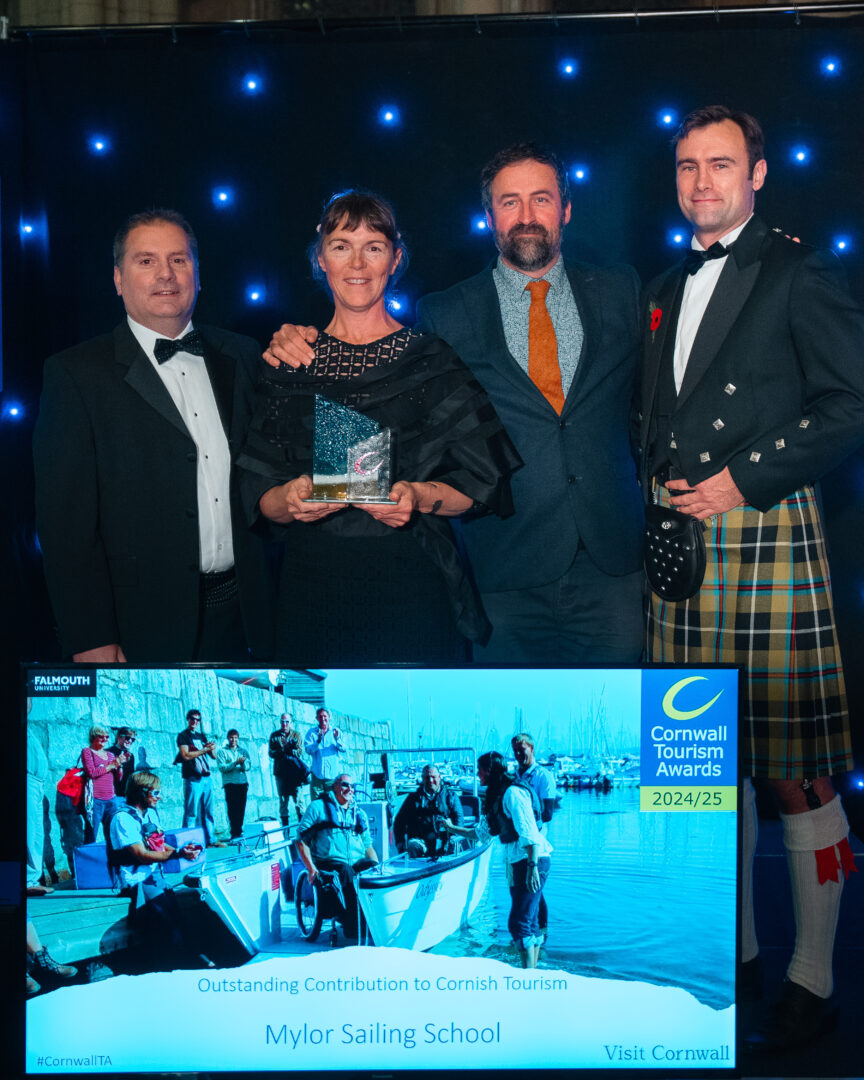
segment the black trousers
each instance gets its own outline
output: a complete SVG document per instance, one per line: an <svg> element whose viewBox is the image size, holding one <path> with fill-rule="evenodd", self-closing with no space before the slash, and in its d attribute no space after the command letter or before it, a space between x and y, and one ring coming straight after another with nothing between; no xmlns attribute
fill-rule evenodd
<svg viewBox="0 0 864 1080"><path fill-rule="evenodd" d="M248 790L248 783L229 783L224 785L224 791L230 828L231 839L239 838L242 834Z"/></svg>
<svg viewBox="0 0 864 1080"><path fill-rule="evenodd" d="M322 857L316 859L317 869L335 872L339 878L342 888L345 905L345 910L341 921L346 938L358 938L358 923L359 916L357 895L354 880L355 874L376 864L370 860L363 858L352 866L339 860Z"/></svg>
<svg viewBox="0 0 864 1080"><path fill-rule="evenodd" d="M226 661L240 663L248 660L248 651L242 619L239 591L233 570L227 572L201 576L201 583L198 632L193 657L194 661L209 662Z"/></svg>

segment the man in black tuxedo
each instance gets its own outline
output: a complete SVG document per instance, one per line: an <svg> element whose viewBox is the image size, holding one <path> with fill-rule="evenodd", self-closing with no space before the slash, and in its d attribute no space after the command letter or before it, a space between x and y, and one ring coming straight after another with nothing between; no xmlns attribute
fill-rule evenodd
<svg viewBox="0 0 864 1080"><path fill-rule="evenodd" d="M690 598L672 604L651 593L647 655L654 661L700 663L721 660L747 666L742 746L744 775L765 777L779 803L796 914L796 946L780 998L767 1020L747 1037L753 1049L776 1049L809 1040L834 1025L832 966L833 938L844 877L852 866L845 815L829 776L851 768L851 738L822 529L813 483L858 446L864 437L864 312L845 290L836 257L793 242L754 216L755 197L767 174L761 128L751 116L714 105L689 114L675 139L679 207L695 229L689 256L649 285L642 421L645 495L703 522L707 567L702 585ZM753 926L751 865L757 830L753 788L745 784L743 957L747 981L758 982L758 949Z"/></svg>
<svg viewBox="0 0 864 1080"><path fill-rule="evenodd" d="M498 152L481 172L482 200L501 256L478 275L419 301L417 328L447 340L483 386L525 464L511 478L515 512L512 517L478 516L464 522L465 544L493 631L486 648L474 647L479 662L574 663L636 663L642 655L642 504L630 441L630 413L639 355L639 281L633 269L623 266L600 268L562 258L560 241L572 210L566 169L549 149L525 142ZM309 363L315 328L288 326L277 332L265 358L272 362Z"/></svg>
<svg viewBox="0 0 864 1080"><path fill-rule="evenodd" d="M110 333L53 356L46 364L40 412L34 437L37 525L48 585L65 654L78 661L244 661L252 651L263 658L269 654L268 588L260 541L243 526L232 475L232 459L243 442L251 407L258 348L253 340L214 327L192 327L191 318L199 288L196 240L187 222L173 210L157 210L134 215L120 229L114 243L114 281L128 318Z"/></svg>

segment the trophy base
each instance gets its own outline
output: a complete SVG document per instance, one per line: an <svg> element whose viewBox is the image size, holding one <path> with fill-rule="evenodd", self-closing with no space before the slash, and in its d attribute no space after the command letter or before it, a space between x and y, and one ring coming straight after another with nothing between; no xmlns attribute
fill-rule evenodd
<svg viewBox="0 0 864 1080"><path fill-rule="evenodd" d="M300 500L305 503L327 503L349 505L355 504L397 505L397 501L373 496L356 496L348 498L346 497L324 496L318 497L314 495L311 498Z"/></svg>

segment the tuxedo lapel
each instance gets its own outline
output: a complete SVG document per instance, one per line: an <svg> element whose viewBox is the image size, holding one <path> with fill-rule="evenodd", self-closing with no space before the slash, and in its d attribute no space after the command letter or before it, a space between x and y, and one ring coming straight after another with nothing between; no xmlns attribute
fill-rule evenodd
<svg viewBox="0 0 864 1080"><path fill-rule="evenodd" d="M230 435L233 409L233 396L235 373L235 363L234 359L211 345L204 334L205 342L205 350L204 359L213 392L226 437Z"/></svg>
<svg viewBox="0 0 864 1080"><path fill-rule="evenodd" d="M734 243L702 319L691 350L678 398L679 406L687 399L714 359L739 315L753 288L761 270L760 252L769 228L760 219L754 216Z"/></svg>
<svg viewBox="0 0 864 1080"><path fill-rule="evenodd" d="M704 374L717 354L751 292L762 265L757 261L740 270L735 259L729 256L701 322L692 347L678 397L679 406L685 401Z"/></svg>
<svg viewBox="0 0 864 1080"><path fill-rule="evenodd" d="M647 426L653 411L662 360L667 348L673 349L684 281L680 264L669 271L655 295L649 298L649 304L645 366L643 376L643 422ZM651 320L657 318L656 311L660 312L657 330L651 331Z"/></svg>
<svg viewBox="0 0 864 1080"><path fill-rule="evenodd" d="M143 351L126 323L122 323L114 330L115 360L126 369L125 380L129 386L139 394L145 402L167 421L188 437L188 430L168 391L155 371L150 360Z"/></svg>

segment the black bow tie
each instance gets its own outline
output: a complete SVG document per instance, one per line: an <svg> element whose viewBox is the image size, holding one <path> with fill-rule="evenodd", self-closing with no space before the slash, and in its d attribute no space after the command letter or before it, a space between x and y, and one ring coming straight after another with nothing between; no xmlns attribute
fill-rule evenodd
<svg viewBox="0 0 864 1080"><path fill-rule="evenodd" d="M685 257L684 266L687 273L691 275L696 274L708 260L726 257L732 249L732 244L725 248L720 241L716 241L706 250L691 249Z"/></svg>
<svg viewBox="0 0 864 1080"><path fill-rule="evenodd" d="M204 357L204 343L199 333L194 329L180 339L174 339L158 338L155 343L154 351L157 362L161 364L172 358L178 352L184 352L194 355Z"/></svg>

